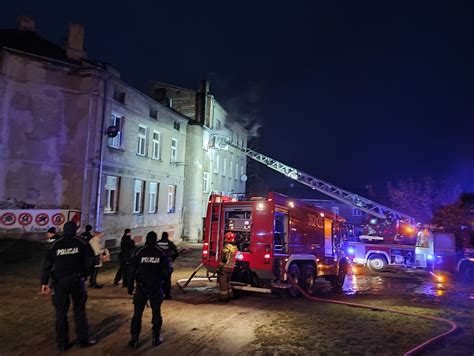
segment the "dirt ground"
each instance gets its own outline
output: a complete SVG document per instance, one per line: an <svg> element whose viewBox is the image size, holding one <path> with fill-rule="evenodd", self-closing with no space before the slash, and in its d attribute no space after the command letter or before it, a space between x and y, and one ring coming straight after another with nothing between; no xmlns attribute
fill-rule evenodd
<svg viewBox="0 0 474 356"><path fill-rule="evenodd" d="M89 290L87 309L92 336L100 342L90 349L81 349L75 346L66 353L73 355L149 355L153 354L204 355L277 355L281 354L304 355L400 355L428 337L447 329L444 325L420 319L336 305L321 304L304 299L289 299L282 295L246 294L228 303L217 302L218 291L214 283L195 282L184 293L174 284L173 299L164 301L162 306L164 343L157 347L151 347L151 310L147 308L144 314L140 349L136 351L128 347L130 321L133 309L132 300L124 288L112 286L116 265L112 262L102 268L98 280L105 288ZM26 264L4 264L0 272L0 355L45 355L55 353L54 314L49 296L39 295L39 260L34 257ZM472 355L474 350L473 301L457 294L451 299L445 299L436 291L424 293L423 285L418 276L406 278L396 274L392 276L365 275L349 277L342 294L332 294L325 283L321 283L321 296L359 302L365 302L428 314L455 318L462 328L459 333L425 354L445 355L448 351L454 355ZM187 277L199 263L200 251L197 246L188 246L175 265L174 281ZM74 328L71 314L71 339L74 339ZM444 296L451 295L445 290Z"/></svg>

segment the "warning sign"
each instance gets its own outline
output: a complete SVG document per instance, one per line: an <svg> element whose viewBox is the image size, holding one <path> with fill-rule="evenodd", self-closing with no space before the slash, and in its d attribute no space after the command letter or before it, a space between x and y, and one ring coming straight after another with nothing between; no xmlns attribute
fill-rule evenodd
<svg viewBox="0 0 474 356"><path fill-rule="evenodd" d="M36 215L35 220L36 224L40 226L44 226L48 224L49 220L49 218L48 214L44 213L40 213Z"/></svg>
<svg viewBox="0 0 474 356"><path fill-rule="evenodd" d="M18 216L18 223L23 226L26 226L31 224L33 220L33 216L29 213L25 213L27 212L23 213L20 213Z"/></svg>
<svg viewBox="0 0 474 356"><path fill-rule="evenodd" d="M16 217L14 213L10 212L7 212L3 214L0 219L2 224L8 226L13 225L16 221Z"/></svg>
<svg viewBox="0 0 474 356"><path fill-rule="evenodd" d="M51 220L52 224L53 224L57 226L64 224L65 220L65 215L62 213L57 213L53 215L52 214Z"/></svg>

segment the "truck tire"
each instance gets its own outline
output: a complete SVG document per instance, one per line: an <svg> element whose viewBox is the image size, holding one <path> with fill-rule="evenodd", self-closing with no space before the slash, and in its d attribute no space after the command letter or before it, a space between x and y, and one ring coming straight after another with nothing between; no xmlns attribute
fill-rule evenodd
<svg viewBox="0 0 474 356"><path fill-rule="evenodd" d="M340 291L342 288L344 284L345 278L347 274L347 270L348 264L344 262L339 268L338 274L334 276L329 276L327 279L330 283L333 290L336 291Z"/></svg>
<svg viewBox="0 0 474 356"><path fill-rule="evenodd" d="M375 272L380 272L384 271L388 263L384 255L378 254L372 254L368 259L368 260L367 264L370 269L371 270Z"/></svg>
<svg viewBox="0 0 474 356"><path fill-rule="evenodd" d="M291 276L292 279L295 284L300 284L301 278L300 268L299 268L297 264L293 263L292 263L289 268L288 272L289 276ZM301 294L299 290L294 286L293 286L288 289L288 296L291 298L296 298L300 296L301 296Z"/></svg>
<svg viewBox="0 0 474 356"><path fill-rule="evenodd" d="M315 269L313 265L308 263L303 266L302 272L302 276L300 284L303 289L309 294L314 294L315 292L315 284L316 274Z"/></svg>
<svg viewBox="0 0 474 356"><path fill-rule="evenodd" d="M474 265L473 263L465 262L461 265L460 270L460 275L462 280L468 282L473 282L474 280Z"/></svg>

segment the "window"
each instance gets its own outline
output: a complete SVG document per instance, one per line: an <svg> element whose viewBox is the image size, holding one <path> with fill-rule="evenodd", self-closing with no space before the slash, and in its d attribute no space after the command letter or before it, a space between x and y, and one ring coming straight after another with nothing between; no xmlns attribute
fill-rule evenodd
<svg viewBox="0 0 474 356"><path fill-rule="evenodd" d="M221 121L220 120L216 120L216 130L220 130L221 128Z"/></svg>
<svg viewBox="0 0 474 356"><path fill-rule="evenodd" d="M331 210L332 212L338 215L339 215L339 207L332 207Z"/></svg>
<svg viewBox="0 0 474 356"><path fill-rule="evenodd" d="M210 187L209 177L209 173L207 172L203 172L203 192L205 193L209 193Z"/></svg>
<svg viewBox="0 0 474 356"><path fill-rule="evenodd" d="M244 140L242 136L240 139L239 137L239 141L238 145L242 147L244 146Z"/></svg>
<svg viewBox="0 0 474 356"><path fill-rule="evenodd" d="M151 108L150 108L149 112L149 116L154 119L157 119L158 117L158 113L157 109Z"/></svg>
<svg viewBox="0 0 474 356"><path fill-rule="evenodd" d="M177 146L178 142L176 138L175 140L174 137L171 142L171 162L177 162Z"/></svg>
<svg viewBox="0 0 474 356"><path fill-rule="evenodd" d="M222 176L226 176L227 164L227 159L228 158L224 157L223 165Z"/></svg>
<svg viewBox="0 0 474 356"><path fill-rule="evenodd" d="M147 129L145 126L139 125L138 133L137 150L137 155L144 156L146 155L147 139Z"/></svg>
<svg viewBox="0 0 474 356"><path fill-rule="evenodd" d="M149 185L148 204L148 212L151 213L156 213L157 211L158 191L158 183L154 182L150 182Z"/></svg>
<svg viewBox="0 0 474 356"><path fill-rule="evenodd" d="M113 96L113 99L123 104L125 104L125 99L126 93L118 88L115 88Z"/></svg>
<svg viewBox="0 0 474 356"><path fill-rule="evenodd" d="M244 168L242 164L240 167L240 176L242 177L244 174Z"/></svg>
<svg viewBox="0 0 474 356"><path fill-rule="evenodd" d="M134 185L134 198L133 213L141 213L143 210L143 197L144 185L145 187L144 181L136 179L135 178Z"/></svg>
<svg viewBox="0 0 474 356"><path fill-rule="evenodd" d="M167 211L169 213L175 213L176 203L176 185L169 185L168 188L168 192Z"/></svg>
<svg viewBox="0 0 474 356"><path fill-rule="evenodd" d="M120 178L115 176L111 176L107 175L106 177L105 194L105 206L104 211L108 213L115 212L118 210L118 198Z"/></svg>
<svg viewBox="0 0 474 356"><path fill-rule="evenodd" d="M357 208L353 208L352 211L352 215L355 216L359 217L362 216L362 212L361 210Z"/></svg>
<svg viewBox="0 0 474 356"><path fill-rule="evenodd" d="M234 176L235 180L238 180L238 163L236 163L235 166L235 178Z"/></svg>
<svg viewBox="0 0 474 356"><path fill-rule="evenodd" d="M218 155L216 155L216 159L214 169L214 173L216 174L220 173L219 172L220 156Z"/></svg>
<svg viewBox="0 0 474 356"><path fill-rule="evenodd" d="M229 169L229 176L228 176L231 180L233 176L233 162L234 161L230 160Z"/></svg>
<svg viewBox="0 0 474 356"><path fill-rule="evenodd" d="M174 129L178 131L180 131L180 123L176 121L174 123Z"/></svg>
<svg viewBox="0 0 474 356"><path fill-rule="evenodd" d="M157 160L161 159L161 133L156 131L153 131L152 144L152 158Z"/></svg>
<svg viewBox="0 0 474 356"><path fill-rule="evenodd" d="M122 133L123 119L124 118L116 114L112 113L111 115L110 122L110 126L111 126L115 127L118 131L117 135L114 137L109 137L108 142L108 146L114 148L119 149L121 145Z"/></svg>

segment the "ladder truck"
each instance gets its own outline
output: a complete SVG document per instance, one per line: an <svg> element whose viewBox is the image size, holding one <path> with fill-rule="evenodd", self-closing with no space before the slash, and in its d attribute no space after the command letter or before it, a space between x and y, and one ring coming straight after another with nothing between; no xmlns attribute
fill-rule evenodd
<svg viewBox="0 0 474 356"><path fill-rule="evenodd" d="M371 222L375 225L380 221L392 227L392 233L386 236L376 231L359 236L357 240L348 242L345 252L347 256L353 263L369 267L375 271L383 271L388 266L396 266L408 268L423 268L431 271L436 270L442 270L465 275L472 279L474 272L474 238L458 237L453 234L447 234L443 232L432 232L426 229L417 229L415 218L391 208L338 187L301 171L251 149L234 142L227 137L216 134L210 136L209 147L216 149L227 149L231 147L243 153L252 159L310 188L352 207L363 211L372 216ZM432 272L435 277L440 277Z"/></svg>

